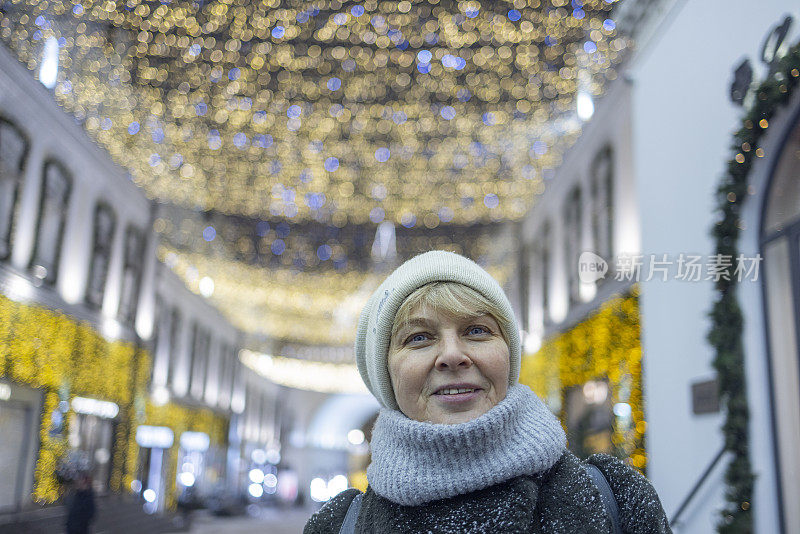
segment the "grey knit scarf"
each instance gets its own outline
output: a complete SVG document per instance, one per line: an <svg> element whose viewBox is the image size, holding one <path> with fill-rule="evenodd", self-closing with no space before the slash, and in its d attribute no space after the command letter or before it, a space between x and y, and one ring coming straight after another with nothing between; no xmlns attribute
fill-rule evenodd
<svg viewBox="0 0 800 534"><path fill-rule="evenodd" d="M372 461L367 470L368 483L378 495L401 505L413 506L482 489L522 475L530 475L547 470L561 457L566 445L566 437L558 420L526 385L515 384L509 388L506 398L478 418L464 423L449 425L413 421L397 410L381 409L376 422L371 440Z"/></svg>

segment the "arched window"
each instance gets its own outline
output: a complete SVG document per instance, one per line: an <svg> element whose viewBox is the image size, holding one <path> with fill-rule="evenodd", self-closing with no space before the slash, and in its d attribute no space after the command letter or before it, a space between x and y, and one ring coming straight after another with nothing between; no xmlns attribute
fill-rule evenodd
<svg viewBox="0 0 800 534"><path fill-rule="evenodd" d="M58 265L61 253L65 223L72 185L72 180L70 176L61 164L51 160L46 162L43 169L43 181L40 194L39 215L37 223L36 242L31 267L32 274L50 284L56 282Z"/></svg>
<svg viewBox="0 0 800 534"><path fill-rule="evenodd" d="M110 206L100 201L96 207L94 215L93 234L93 242L86 299L88 303L96 307L102 306L110 262L116 225L116 218Z"/></svg>
<svg viewBox="0 0 800 534"><path fill-rule="evenodd" d="M530 327L529 322L530 315L529 311L530 305L530 279L531 249L530 244L523 243L521 248L518 268L519 270L518 274L520 283L519 289L520 297L520 319L523 325L523 329L527 331Z"/></svg>
<svg viewBox="0 0 800 534"><path fill-rule="evenodd" d="M119 310L119 316L123 321L131 322L135 319L138 302L139 291L142 272L144 252L144 240L142 231L131 225L126 229L125 240L124 261L122 279L122 285Z"/></svg>
<svg viewBox="0 0 800 534"><path fill-rule="evenodd" d="M188 385L189 383L189 391L195 398L202 399L204 395L205 389L206 367L207 369L210 340L210 334L195 321L193 327L192 348L190 357L189 374Z"/></svg>
<svg viewBox="0 0 800 534"><path fill-rule="evenodd" d="M152 362L151 375L155 382L156 373L156 369L160 361L166 360L168 366L168 356L165 344L169 341L168 332L165 328L166 317L168 313L163 298L160 294L156 293L154 299L154 316L152 334L147 347L153 356Z"/></svg>
<svg viewBox="0 0 800 534"><path fill-rule="evenodd" d="M545 222L542 227L540 242L540 259L539 266L543 323L546 325L550 323L550 316L549 312L550 302L550 287L551 283L550 268L551 255L550 240L550 226L549 222Z"/></svg>
<svg viewBox="0 0 800 534"><path fill-rule="evenodd" d="M598 152L591 165L591 174L592 218L591 223L594 252L607 261L610 266L614 264L613 233L614 207L613 203L614 185L614 170L613 149L607 145ZM600 281L612 278L614 276L607 276Z"/></svg>
<svg viewBox="0 0 800 534"><path fill-rule="evenodd" d="M565 255L569 301L572 304L580 301L580 286L578 276L578 262L581 251L582 239L581 240L583 223L582 210L582 196L580 188L576 186L568 196L565 213Z"/></svg>
<svg viewBox="0 0 800 534"><path fill-rule="evenodd" d="M782 150L772 177L764 208L761 231L761 254L763 258L763 275L766 306L766 333L768 337L772 378L771 391L775 413L775 426L780 472L785 474L800 473L800 455L796 454L800 446L800 120ZM785 503L796 503L800 497L800 483L795 476L785 475L781 479L781 489ZM743 258L736 262L737 272L745 279L757 279L759 258ZM788 506L785 510L787 524L797 524L800 513Z"/></svg>
<svg viewBox="0 0 800 534"><path fill-rule="evenodd" d="M179 309L176 305L169 313L164 313L163 317L164 335L168 335L168 358L166 383L172 388L175 374L178 363L178 357L181 344L180 335L182 327L182 316Z"/></svg>
<svg viewBox="0 0 800 534"><path fill-rule="evenodd" d="M23 172L29 145L21 131L12 123L0 117L0 259L6 259L10 256L13 225L21 187Z"/></svg>
<svg viewBox="0 0 800 534"><path fill-rule="evenodd" d="M235 346L225 346L220 349L221 358L222 358L220 383L219 390L219 398L224 400L223 404L229 407L231 397L233 390L233 386L235 371L237 360L237 350Z"/></svg>

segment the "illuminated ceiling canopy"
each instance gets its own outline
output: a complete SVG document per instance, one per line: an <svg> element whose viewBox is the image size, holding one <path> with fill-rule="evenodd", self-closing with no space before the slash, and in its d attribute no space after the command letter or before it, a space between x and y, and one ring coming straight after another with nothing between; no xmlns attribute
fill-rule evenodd
<svg viewBox="0 0 800 534"><path fill-rule="evenodd" d="M280 0L117 1L49 2L45 0L17 0L5 3L2 36L32 68L37 66L46 37L61 38L61 70L55 94L62 106L72 111L153 198L192 207L260 218L319 219L357 224L386 218L399 224L496 220L521 217L541 185L542 172L559 164L560 142L580 131L575 112L578 91L599 95L626 40L617 38L608 0L424 1L309 2Z"/></svg>
<svg viewBox="0 0 800 534"><path fill-rule="evenodd" d="M576 101L599 95L628 45L611 18L614 0L415 1L185 0L87 0L83 1L9 0L0 7L0 37L32 71L38 69L47 40L59 42L60 66L53 94L149 195L164 205L155 227L165 238L161 256L197 292L202 278L214 279L213 301L247 332L311 343L340 343L352 339L353 325L330 326L343 298L373 284L368 259L376 225L386 220L396 224L399 258L430 248L457 248L474 258L481 254L497 223L522 217L581 128ZM292 238L277 235L281 224ZM300 304L314 297L306 312Z"/></svg>

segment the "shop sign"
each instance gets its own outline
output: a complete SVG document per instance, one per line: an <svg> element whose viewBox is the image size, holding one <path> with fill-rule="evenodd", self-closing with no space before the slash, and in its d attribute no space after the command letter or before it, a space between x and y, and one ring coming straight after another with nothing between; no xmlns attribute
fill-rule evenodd
<svg viewBox="0 0 800 534"><path fill-rule="evenodd" d="M720 410L718 387L718 382L716 378L709 380L691 384L692 407L693 413L697 415L703 414L716 413Z"/></svg>
<svg viewBox="0 0 800 534"><path fill-rule="evenodd" d="M115 403L91 398L78 397L74 397L71 402L71 408L77 413L96 416L102 418L113 419L119 414L119 406Z"/></svg>
<svg viewBox="0 0 800 534"><path fill-rule="evenodd" d="M174 435L172 430L167 427L142 425L137 427L136 434L136 441L139 446L147 448L158 448L163 449L170 448L174 441Z"/></svg>
<svg viewBox="0 0 800 534"><path fill-rule="evenodd" d="M180 444L183 449L187 451L194 451L205 452L210 446L210 439L207 433L187 431L181 434L180 439Z"/></svg>

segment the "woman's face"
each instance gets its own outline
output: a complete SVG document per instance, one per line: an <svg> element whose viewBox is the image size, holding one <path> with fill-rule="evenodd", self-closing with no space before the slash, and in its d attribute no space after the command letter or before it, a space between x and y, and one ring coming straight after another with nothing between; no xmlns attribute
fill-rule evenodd
<svg viewBox="0 0 800 534"><path fill-rule="evenodd" d="M485 413L505 398L509 379L509 349L501 334L497 321L491 315L452 317L440 314L423 306L412 311L406 324L400 327L391 341L388 356L389 373L400 410L411 419L442 424L453 424L469 421Z"/></svg>

